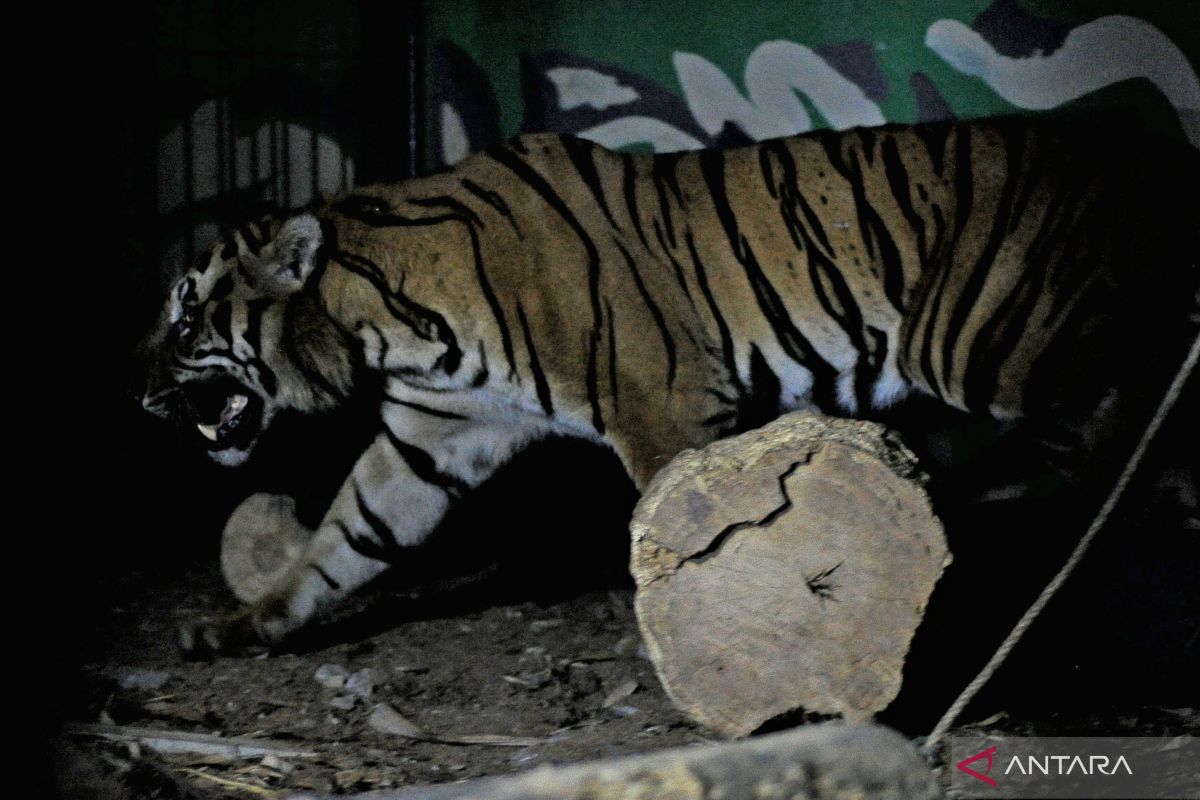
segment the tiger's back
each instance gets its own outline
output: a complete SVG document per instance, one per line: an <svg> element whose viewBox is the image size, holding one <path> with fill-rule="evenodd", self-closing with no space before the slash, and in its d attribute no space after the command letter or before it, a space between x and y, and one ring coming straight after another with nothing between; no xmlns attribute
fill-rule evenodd
<svg viewBox="0 0 1200 800"><path fill-rule="evenodd" d="M1152 342L1158 323L1179 325L1195 302L1196 195L1172 196L1169 189L1200 177L1192 149L1115 155L1104 140L1083 142L1067 128L1010 120L816 133L725 151L655 155L615 154L585 141L548 135L526 137L470 159L445 175L356 193L383 203L390 213L413 219L450 215L472 231L473 280L482 290L462 305L464 319L486 308L493 324L477 345L500 375L532 388L541 410L635 452L627 463L641 484L674 453L800 407L845 415L887 405L915 386L961 409L1012 417L1048 406L1083 376L1101 367L1088 361ZM341 203L339 227L372 223ZM436 307L443 287L433 284L422 301Z"/></svg>

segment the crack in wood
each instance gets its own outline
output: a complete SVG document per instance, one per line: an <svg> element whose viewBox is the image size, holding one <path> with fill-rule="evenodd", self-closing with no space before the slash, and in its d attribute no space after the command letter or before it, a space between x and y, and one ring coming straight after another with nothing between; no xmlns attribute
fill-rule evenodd
<svg viewBox="0 0 1200 800"><path fill-rule="evenodd" d="M793 462L778 478L781 493L784 499L782 504L769 512L759 520L750 519L730 524L720 531L706 547L686 557L682 558L676 568L677 570L687 563L702 563L717 553L732 534L749 527L763 527L768 526L784 513L793 507L793 503L786 488L786 480L801 467L811 463L813 454L809 452L804 459Z"/></svg>

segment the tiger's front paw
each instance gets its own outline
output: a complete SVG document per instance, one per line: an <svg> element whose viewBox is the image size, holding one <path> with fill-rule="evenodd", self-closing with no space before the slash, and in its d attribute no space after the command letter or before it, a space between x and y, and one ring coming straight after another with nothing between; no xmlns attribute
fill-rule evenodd
<svg viewBox="0 0 1200 800"><path fill-rule="evenodd" d="M185 657L190 659L205 660L218 655L253 655L264 651L268 644L255 625L253 609L248 608L211 622L185 623L179 628L179 643Z"/></svg>
<svg viewBox="0 0 1200 800"><path fill-rule="evenodd" d="M290 611L290 605L284 597L272 595L253 605L211 622L190 622L180 626L179 643L185 657L199 660L208 659L218 655L232 655L245 656L261 654L281 642L302 624L303 619L297 619Z"/></svg>

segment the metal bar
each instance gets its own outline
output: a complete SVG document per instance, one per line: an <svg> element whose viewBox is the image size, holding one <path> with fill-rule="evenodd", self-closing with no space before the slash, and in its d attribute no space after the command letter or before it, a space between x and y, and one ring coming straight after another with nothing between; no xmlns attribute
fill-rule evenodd
<svg viewBox="0 0 1200 800"><path fill-rule="evenodd" d="M419 97L418 80L419 70L418 47L419 43L418 30L422 9L420 2L413 2L409 7L407 18L407 79L408 89L407 98L408 147L406 169L407 177L416 177L419 166L419 141L418 137Z"/></svg>

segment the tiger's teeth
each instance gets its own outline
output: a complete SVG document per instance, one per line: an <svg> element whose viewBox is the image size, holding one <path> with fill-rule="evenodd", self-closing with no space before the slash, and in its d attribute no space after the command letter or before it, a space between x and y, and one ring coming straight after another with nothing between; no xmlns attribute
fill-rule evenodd
<svg viewBox="0 0 1200 800"><path fill-rule="evenodd" d="M197 427L201 434L210 441L215 442L218 440L218 426L214 425L210 425L198 424Z"/></svg>

